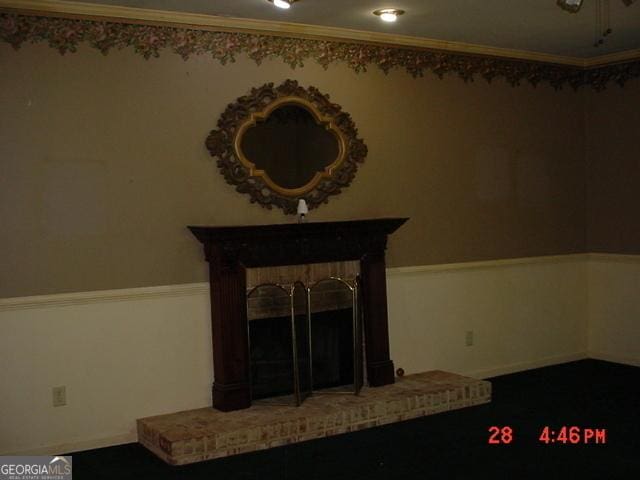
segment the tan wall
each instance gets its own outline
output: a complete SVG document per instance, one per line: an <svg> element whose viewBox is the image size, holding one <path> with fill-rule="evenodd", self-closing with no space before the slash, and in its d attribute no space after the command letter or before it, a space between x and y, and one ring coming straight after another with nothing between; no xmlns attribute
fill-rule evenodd
<svg viewBox="0 0 640 480"><path fill-rule="evenodd" d="M490 85L481 80L468 84L455 77L414 79L401 71L385 75L373 67L366 74L356 74L343 65L333 65L326 71L312 62L294 71L280 61L266 61L260 66L242 58L224 67L204 55L185 62L172 53L147 61L127 50L104 55L82 46L76 54L61 55L43 45L27 45L17 52L0 43L0 103L3 109L0 118L0 297L183 283L206 280L206 267L199 244L184 227L190 224L246 224L290 222L293 218L255 206L223 181L203 142L227 104L256 85L292 78L319 88L352 114L370 153L351 187L309 216L314 220L407 216L412 218L390 241L388 262L391 267L585 251L583 94L567 90L557 92L547 86L511 88L499 80Z"/></svg>
<svg viewBox="0 0 640 480"><path fill-rule="evenodd" d="M627 83L624 88L613 87L599 93L589 92L586 96L587 165L588 171L588 250L597 252L636 254L640 253L640 122L640 80L635 80Z"/></svg>

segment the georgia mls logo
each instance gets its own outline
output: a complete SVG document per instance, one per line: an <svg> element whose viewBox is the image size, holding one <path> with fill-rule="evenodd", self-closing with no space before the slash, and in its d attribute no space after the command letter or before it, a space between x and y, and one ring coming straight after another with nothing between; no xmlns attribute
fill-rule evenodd
<svg viewBox="0 0 640 480"><path fill-rule="evenodd" d="M72 476L72 466L71 457L57 456L52 457L50 456L6 456L0 458L0 480L71 480Z"/></svg>
<svg viewBox="0 0 640 480"><path fill-rule="evenodd" d="M56 456L49 462L48 475L67 475L71 473L71 463L64 457Z"/></svg>

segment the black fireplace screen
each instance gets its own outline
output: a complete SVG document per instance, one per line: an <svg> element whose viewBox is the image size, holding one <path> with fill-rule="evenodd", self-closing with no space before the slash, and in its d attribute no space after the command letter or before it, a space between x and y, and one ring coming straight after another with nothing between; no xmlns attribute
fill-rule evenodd
<svg viewBox="0 0 640 480"><path fill-rule="evenodd" d="M347 280L331 276L307 286L298 281L291 285L263 284L251 289L247 295L250 361L251 365L251 391L253 400L268 399L271 404L299 405L312 393L351 393L358 394L364 382L363 355L363 341L359 303L358 279Z"/></svg>

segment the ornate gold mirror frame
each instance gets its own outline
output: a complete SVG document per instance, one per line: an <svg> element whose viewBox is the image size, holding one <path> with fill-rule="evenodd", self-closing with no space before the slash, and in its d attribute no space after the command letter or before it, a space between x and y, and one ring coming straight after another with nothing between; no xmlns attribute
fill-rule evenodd
<svg viewBox="0 0 640 480"><path fill-rule="evenodd" d="M357 130L349 114L343 111L339 105L330 102L329 96L321 93L314 87L302 88L296 81L287 80L277 87L270 83L251 90L250 94L239 98L228 106L218 121L218 129L211 131L205 143L212 156L217 158L217 164L227 183L235 185L237 191L250 195L250 201L269 209L275 206L283 209L286 214L296 214L298 199L305 199L310 210L328 202L328 196L338 194L353 181L359 163L363 162L367 153L367 147L357 135ZM330 159L323 171L316 171L312 179L305 184L294 188L286 188L280 185L269 176L269 172L259 168L243 153L242 142L245 132L266 119L278 108L290 105L301 107L308 111L316 122L334 136L337 142L338 158Z"/></svg>

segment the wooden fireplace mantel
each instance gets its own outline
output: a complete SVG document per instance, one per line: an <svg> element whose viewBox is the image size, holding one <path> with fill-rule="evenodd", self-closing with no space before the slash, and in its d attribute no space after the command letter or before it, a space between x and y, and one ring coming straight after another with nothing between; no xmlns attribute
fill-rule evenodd
<svg viewBox="0 0 640 480"><path fill-rule="evenodd" d="M386 237L406 222L408 218L385 218L363 220L242 226L192 226L188 227L203 245L206 259L209 263L214 367L213 406L223 411L242 409L251 405L246 295L246 268L360 260L367 375L370 386L381 386L394 382L394 367L389 355L385 261Z"/></svg>

